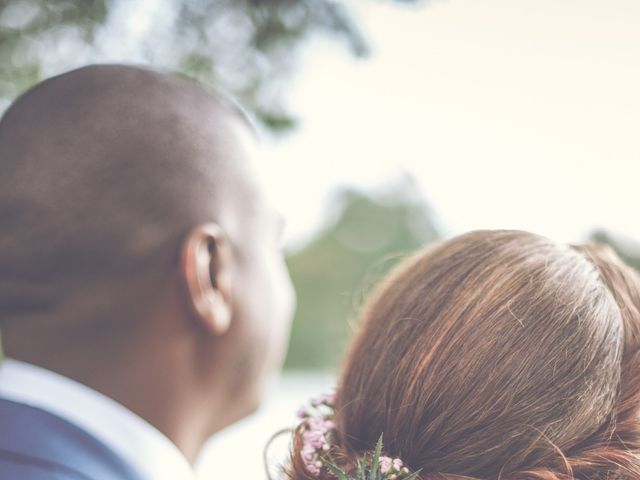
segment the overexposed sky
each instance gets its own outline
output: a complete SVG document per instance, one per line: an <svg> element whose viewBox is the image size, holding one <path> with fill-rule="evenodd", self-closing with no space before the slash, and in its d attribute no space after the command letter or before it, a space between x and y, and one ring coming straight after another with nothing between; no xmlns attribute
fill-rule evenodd
<svg viewBox="0 0 640 480"><path fill-rule="evenodd" d="M640 238L640 223L637 219L640 177L640 3L636 0L435 0L419 8L398 6L390 2L351 1L373 46L373 57L357 62L332 42L316 40L304 51L298 75L293 81L288 103L303 121L300 129L274 145L268 175L278 203L290 221L290 237L294 242L318 226L328 193L336 184L378 185L406 170L414 175L425 196L434 207L449 234L476 228L524 228L562 240L578 240L593 227L602 226Z"/></svg>
<svg viewBox="0 0 640 480"><path fill-rule="evenodd" d="M276 203L288 219L288 244L298 246L326 222L329 198L337 186L380 187L407 171L414 177L426 200L433 206L447 235L477 228L525 228L565 242L578 240L595 227L605 227L640 239L640 222L636 220L640 171L640 0L431 0L412 7L390 0L347 0L372 46L372 57L356 61L341 44L329 39L313 38L301 52L299 66L285 96L290 109L301 119L300 129L267 146L264 176ZM120 0L99 38L99 61L141 61L145 55L144 38L153 38L156 52L171 48L163 33L171 24L173 12L167 0ZM87 60L95 60L95 53L86 52ZM84 63L81 51L72 57ZM49 74L63 67L51 64Z"/></svg>

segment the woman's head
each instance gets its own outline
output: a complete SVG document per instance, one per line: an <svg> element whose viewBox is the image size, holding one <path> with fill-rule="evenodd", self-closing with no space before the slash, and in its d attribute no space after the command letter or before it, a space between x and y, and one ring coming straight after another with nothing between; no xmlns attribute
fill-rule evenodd
<svg viewBox="0 0 640 480"><path fill-rule="evenodd" d="M483 479L555 479L574 478L638 478L640 474L640 418L640 383L639 334L640 280L607 249L595 246L565 247L533 234L516 231L476 231L429 247L403 264L384 280L365 306L359 332L348 354L336 400L336 432L346 465L362 451L371 450L383 431L387 453L402 458L413 470L422 469L423 478L464 476ZM297 465L294 451L293 478L307 478Z"/></svg>

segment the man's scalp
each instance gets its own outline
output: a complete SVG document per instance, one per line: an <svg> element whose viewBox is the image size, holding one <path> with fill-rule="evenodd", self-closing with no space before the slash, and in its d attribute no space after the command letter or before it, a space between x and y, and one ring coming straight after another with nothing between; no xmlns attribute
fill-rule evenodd
<svg viewBox="0 0 640 480"><path fill-rule="evenodd" d="M192 225L217 218L233 185L236 190L241 183L231 124L239 114L191 82L175 75L157 73L143 68L119 65L96 65L82 68L44 81L21 96L8 110L0 122L0 318L24 309L42 307L60 296L60 290L71 291L113 278L117 282L143 273L147 265L160 265L159 258L172 262L176 243Z"/></svg>

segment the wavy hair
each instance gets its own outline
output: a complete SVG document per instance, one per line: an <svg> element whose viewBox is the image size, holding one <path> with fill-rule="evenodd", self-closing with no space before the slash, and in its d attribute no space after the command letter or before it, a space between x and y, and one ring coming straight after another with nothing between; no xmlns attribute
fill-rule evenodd
<svg viewBox="0 0 640 480"><path fill-rule="evenodd" d="M596 480L635 480L640 479L640 278L606 246L592 244L575 246L559 245L543 237L520 231L475 231L428 247L399 266L383 280L363 308L360 327L346 358L337 391L335 420L339 453L337 461L348 470L363 451L372 450L382 432L387 454L401 458L425 480ZM300 459L300 431L294 432L291 460L285 472L290 480L314 480ZM334 478L324 471L319 480Z"/></svg>

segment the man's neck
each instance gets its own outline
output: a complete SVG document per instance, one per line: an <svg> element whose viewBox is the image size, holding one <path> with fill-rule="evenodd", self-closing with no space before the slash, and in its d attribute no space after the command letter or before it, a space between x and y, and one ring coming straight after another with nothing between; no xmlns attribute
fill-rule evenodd
<svg viewBox="0 0 640 480"><path fill-rule="evenodd" d="M176 478L192 478L193 471L187 459L171 440L146 421L121 404L89 387L62 375L40 367L11 359L6 359L0 367L0 397L11 402L24 405L55 416L87 434L138 472L140 478L152 478L162 480L172 480Z"/></svg>
<svg viewBox="0 0 640 480"><path fill-rule="evenodd" d="M176 368L176 363L167 366L167 361L149 361L139 357L129 360L120 355L112 360L98 361L98 357L94 355L91 361L61 361L57 359L30 358L20 357L16 359L51 371L84 385L118 403L151 425L165 436L178 448L191 464L194 463L204 443L216 430L212 425L211 413L216 411L215 402L209 402L208 409L203 405L205 401L198 395L195 379L190 378L193 374L183 369Z"/></svg>

